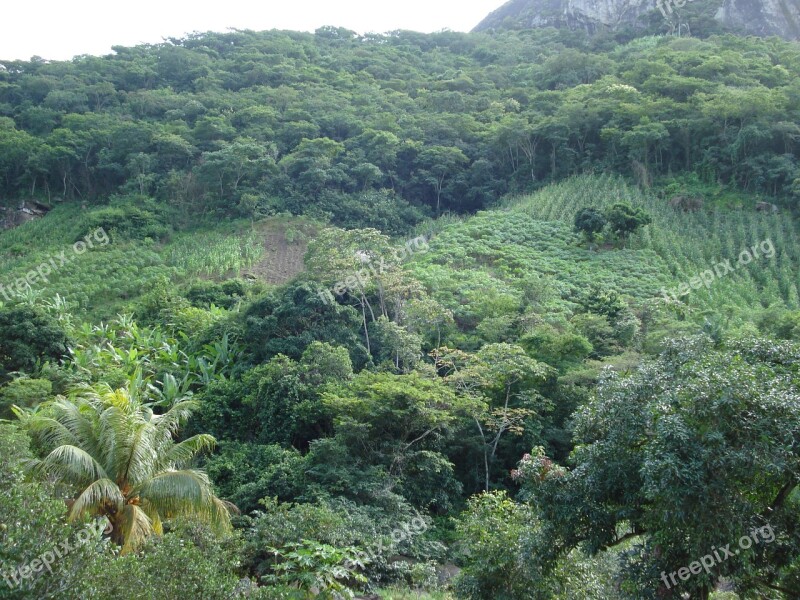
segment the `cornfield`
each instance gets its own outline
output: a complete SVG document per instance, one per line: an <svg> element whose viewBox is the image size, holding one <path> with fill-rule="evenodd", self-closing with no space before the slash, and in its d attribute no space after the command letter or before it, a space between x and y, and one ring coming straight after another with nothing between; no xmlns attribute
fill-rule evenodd
<svg viewBox="0 0 800 600"><path fill-rule="evenodd" d="M736 263L741 252L769 239L777 252L773 259L759 258L714 281L712 285L694 291L683 299L689 304L701 310L752 311L778 303L792 309L800 307L800 242L796 225L789 214L761 214L752 209L729 210L712 207L692 212L683 212L670 207L667 201L641 191L612 176L579 176L559 184L551 186L531 196L513 199L506 204L507 210L524 212L542 220L559 221L571 226L575 215L580 209L590 206L603 208L620 201L644 207L653 217L653 223L631 239L631 249L651 250L662 260L668 277L677 285L726 260Z"/></svg>

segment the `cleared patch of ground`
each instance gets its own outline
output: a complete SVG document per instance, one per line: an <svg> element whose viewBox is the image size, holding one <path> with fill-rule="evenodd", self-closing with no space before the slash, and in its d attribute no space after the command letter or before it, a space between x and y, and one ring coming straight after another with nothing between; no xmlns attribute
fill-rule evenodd
<svg viewBox="0 0 800 600"><path fill-rule="evenodd" d="M263 258L256 264L242 272L243 276L258 279L276 285L283 284L304 270L303 258L309 242L317 232L319 226L299 219L275 219L266 221L257 225L263 236L265 250Z"/></svg>

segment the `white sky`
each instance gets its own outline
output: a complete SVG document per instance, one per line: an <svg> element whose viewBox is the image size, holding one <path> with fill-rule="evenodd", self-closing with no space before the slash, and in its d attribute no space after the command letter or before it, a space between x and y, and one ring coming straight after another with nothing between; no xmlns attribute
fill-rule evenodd
<svg viewBox="0 0 800 600"><path fill-rule="evenodd" d="M137 0L130 2L103 0L13 0L0 3L0 59L28 59L35 55L48 59L68 59L77 54L110 54L112 45L132 46L141 43L158 43L165 37L178 37L194 31L224 31L230 28L258 30L281 29L312 31L323 25L344 27L362 33L407 29L425 32L442 30L469 31L486 15L503 4L504 0L263 0Z"/></svg>

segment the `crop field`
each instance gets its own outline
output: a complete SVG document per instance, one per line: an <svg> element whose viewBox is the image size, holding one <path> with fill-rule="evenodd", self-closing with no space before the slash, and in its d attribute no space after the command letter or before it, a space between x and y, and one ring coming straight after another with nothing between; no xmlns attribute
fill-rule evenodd
<svg viewBox="0 0 800 600"><path fill-rule="evenodd" d="M246 275L274 284L283 283L301 271L307 240L316 227L292 218L274 218L259 222L232 222L213 229L203 229L174 233L163 241L103 238L84 252L75 253L73 243L93 234L86 213L73 204L54 208L46 217L0 233L0 283L7 290L17 291L15 282L22 281L28 273L46 264L55 265L45 280L39 279L22 294L47 299L60 295L73 309L102 318L112 317L126 304L146 291L154 280L165 277L179 285L198 277L217 280Z"/></svg>
<svg viewBox="0 0 800 600"><path fill-rule="evenodd" d="M682 300L698 310L716 309L728 314L746 312L778 304L794 309L800 308L800 235L788 214L762 214L757 212L754 205L736 210L723 209L713 206L693 212L684 212L670 207L667 201L645 194L614 176L581 176L546 188L533 195L509 200L505 206L512 212L521 212L546 221L558 221L570 227L575 215L583 207L606 207L620 201L644 207L653 217L653 223L631 239L631 251L651 251L663 262L664 274L676 286L729 259L734 270L719 277L709 286L694 290ZM769 241L775 249L774 257L758 256L747 264L738 264L742 252Z"/></svg>

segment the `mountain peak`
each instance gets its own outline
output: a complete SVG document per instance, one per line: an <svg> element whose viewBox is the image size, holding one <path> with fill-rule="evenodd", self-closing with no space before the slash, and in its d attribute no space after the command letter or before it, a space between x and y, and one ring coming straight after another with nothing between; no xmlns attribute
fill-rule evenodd
<svg viewBox="0 0 800 600"><path fill-rule="evenodd" d="M776 35L791 40L800 40L800 0L511 0L490 14L476 27L475 31L553 27L585 30L592 33L629 27L652 31L682 31L687 29L699 33L706 32L710 25L751 35L766 36Z"/></svg>

